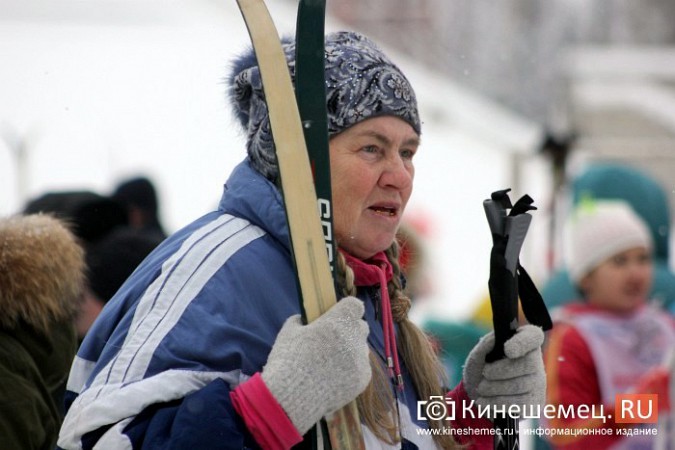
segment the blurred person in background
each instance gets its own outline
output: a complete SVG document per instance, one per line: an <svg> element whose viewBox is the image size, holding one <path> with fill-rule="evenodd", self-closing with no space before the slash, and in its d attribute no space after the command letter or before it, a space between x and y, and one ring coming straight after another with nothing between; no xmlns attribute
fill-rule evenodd
<svg viewBox="0 0 675 450"><path fill-rule="evenodd" d="M76 333L73 322L84 284L84 253L75 237L61 220L47 215L26 215L0 219L0 448L10 450L45 450L54 448L63 416L63 399L67 378L77 347Z"/></svg>
<svg viewBox="0 0 675 450"><path fill-rule="evenodd" d="M651 175L628 165L613 163L601 163L597 162L590 165L572 179L569 185L572 205L578 205L587 198L625 201L648 226L653 242L652 260L653 268L653 278L649 298L661 304L667 309L675 312L675 275L670 267L671 215L668 194L665 188ZM550 310L580 298L580 294L576 285L570 278L568 269L563 263L544 283L541 293Z"/></svg>
<svg viewBox="0 0 675 450"><path fill-rule="evenodd" d="M568 406L603 407L606 414L613 416L605 420L595 417L557 417L549 420L547 425L557 430L572 429L576 431L597 428L608 428L612 432L592 434L557 434L550 438L551 444L558 449L604 449L651 448L655 435L623 436L618 433L619 428L634 426L617 422L614 408L616 395L629 393L658 394L658 407L664 412L670 409L668 385L670 376L666 365L675 346L675 330L673 317L649 300L653 274L653 260L654 242L647 226L626 202L607 200L588 200L580 203L568 223L566 231L566 264L571 278L582 294L582 300L564 305L554 314L555 324L546 345L545 359L548 383L548 404Z"/></svg>
<svg viewBox="0 0 675 450"><path fill-rule="evenodd" d="M29 201L23 209L24 214L47 213L66 221L86 253L87 281L80 307L75 319L78 338L80 342L106 303L138 265L163 239L161 234L153 231L147 232L131 226L131 217L125 207L118 201L88 190L47 192Z"/></svg>
<svg viewBox="0 0 675 450"><path fill-rule="evenodd" d="M120 182L115 189L111 197L125 207L129 220L130 226L154 238L158 238L163 239L167 236L159 218L159 202L155 187L149 178L142 176L138 176Z"/></svg>
<svg viewBox="0 0 675 450"><path fill-rule="evenodd" d="M57 191L47 192L36 197L27 202L22 212L26 214L48 213L69 223L73 232L85 248L96 243L117 227L129 225L129 220L124 207L116 201L110 198L88 190L75 190L73 191Z"/></svg>
<svg viewBox="0 0 675 450"><path fill-rule="evenodd" d="M84 292L82 304L76 318L78 337L80 343L105 305L144 259L162 240L159 236L140 232L129 227L118 227L87 249L86 257L87 282Z"/></svg>
<svg viewBox="0 0 675 450"><path fill-rule="evenodd" d="M30 199L23 208L23 214L49 214L68 223L70 228L87 255L100 244L105 247L104 241L116 230L128 228L129 222L126 209L117 201L92 191L83 189L68 191L49 191ZM84 334L102 308L107 298L99 297L91 289L87 288L79 305L79 310L74 319L78 336L78 342L82 340ZM98 262L89 276L96 277L103 272ZM117 273L122 269L108 267L110 273ZM119 252L124 250L115 249ZM129 273L134 269L130 268Z"/></svg>

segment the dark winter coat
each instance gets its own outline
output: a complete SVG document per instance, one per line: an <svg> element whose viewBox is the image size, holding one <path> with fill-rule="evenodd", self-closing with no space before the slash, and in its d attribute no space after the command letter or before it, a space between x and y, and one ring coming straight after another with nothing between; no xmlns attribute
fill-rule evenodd
<svg viewBox="0 0 675 450"><path fill-rule="evenodd" d="M77 341L72 319L82 290L84 275L84 259L82 250L69 230L58 220L46 215L31 215L0 220L0 448L13 450L54 448L63 413L63 396L68 373L76 350Z"/></svg>

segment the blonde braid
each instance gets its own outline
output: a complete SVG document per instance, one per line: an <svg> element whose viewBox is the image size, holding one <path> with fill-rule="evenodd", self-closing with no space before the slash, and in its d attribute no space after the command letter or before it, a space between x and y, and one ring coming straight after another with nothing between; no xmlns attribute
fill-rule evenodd
<svg viewBox="0 0 675 450"><path fill-rule="evenodd" d="M443 366L439 360L426 334L407 318L412 302L403 292L399 259L399 246L395 240L386 252L387 257L393 268L393 276L388 286L393 318L398 323L399 331L397 338L397 346L405 365L409 371L415 388L420 400L428 399L432 396L446 396L442 385L447 384L447 375ZM457 449L462 447L454 441L453 436L440 434L434 435L434 439L439 446L444 449ZM442 420L428 420L431 429L441 429L444 425Z"/></svg>
<svg viewBox="0 0 675 450"><path fill-rule="evenodd" d="M420 399L428 399L432 395L445 395L440 383L446 378L444 369L438 360L427 337L407 317L412 302L403 293L400 280L400 266L398 262L398 246L395 241L387 251L387 256L394 269L394 275L388 287L392 304L392 313L400 331L397 342L404 363L410 372L413 383ZM358 409L364 423L379 439L393 445L399 442L397 410L391 384L384 366L371 348L370 361L373 375L370 383L357 400ZM344 256L339 251L336 266L336 281L341 296L356 295L353 270L346 264ZM463 448L454 441L452 435L434 435L435 442L444 450L451 450ZM439 429L443 426L442 421L429 421L430 428Z"/></svg>
<svg viewBox="0 0 675 450"><path fill-rule="evenodd" d="M355 279L353 270L347 265L346 260L342 252L338 251L337 253L336 276L336 283L339 289L339 294L342 296L356 296L357 289L354 283L354 279Z"/></svg>
<svg viewBox="0 0 675 450"><path fill-rule="evenodd" d="M407 319L409 311L412 305L410 298L406 295L404 293L401 282L401 273L399 261L399 245L395 242L386 250L386 255L393 269L393 275L388 284L388 288L391 301L392 315L395 322L400 323Z"/></svg>
<svg viewBox="0 0 675 450"><path fill-rule="evenodd" d="M395 411L394 399L391 389L391 385L383 366L375 352L371 348L369 357L372 371L372 377L370 383L357 399L357 405L361 418L368 428L381 440L393 445L401 441L398 432ZM354 284L354 272L347 264L342 252L338 252L336 268L336 281L339 293L343 296L356 295L357 288Z"/></svg>

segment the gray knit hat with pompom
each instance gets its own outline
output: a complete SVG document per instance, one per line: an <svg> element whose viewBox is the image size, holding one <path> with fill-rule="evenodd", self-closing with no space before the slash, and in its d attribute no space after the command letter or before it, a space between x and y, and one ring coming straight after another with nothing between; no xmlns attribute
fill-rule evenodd
<svg viewBox="0 0 675 450"><path fill-rule="evenodd" d="M392 115L405 120L420 135L421 127L415 94L409 82L397 66L368 38L358 33L342 31L327 35L325 43L325 76L327 91L328 129L330 137L363 120L377 116ZM252 47L234 61L229 81L229 93L235 114L247 134L247 151L253 167L268 179L276 180L278 173L274 145L259 69ZM284 41L283 47L289 66L290 75L293 80L295 75L295 42Z"/></svg>

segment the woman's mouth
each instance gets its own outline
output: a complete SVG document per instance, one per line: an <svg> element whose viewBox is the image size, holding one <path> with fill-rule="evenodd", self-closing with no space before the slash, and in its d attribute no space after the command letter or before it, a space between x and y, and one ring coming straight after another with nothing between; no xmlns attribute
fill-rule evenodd
<svg viewBox="0 0 675 450"><path fill-rule="evenodd" d="M369 207L369 209L380 215L382 215L392 217L397 215L397 208L392 207L378 206L371 206L373 207Z"/></svg>

